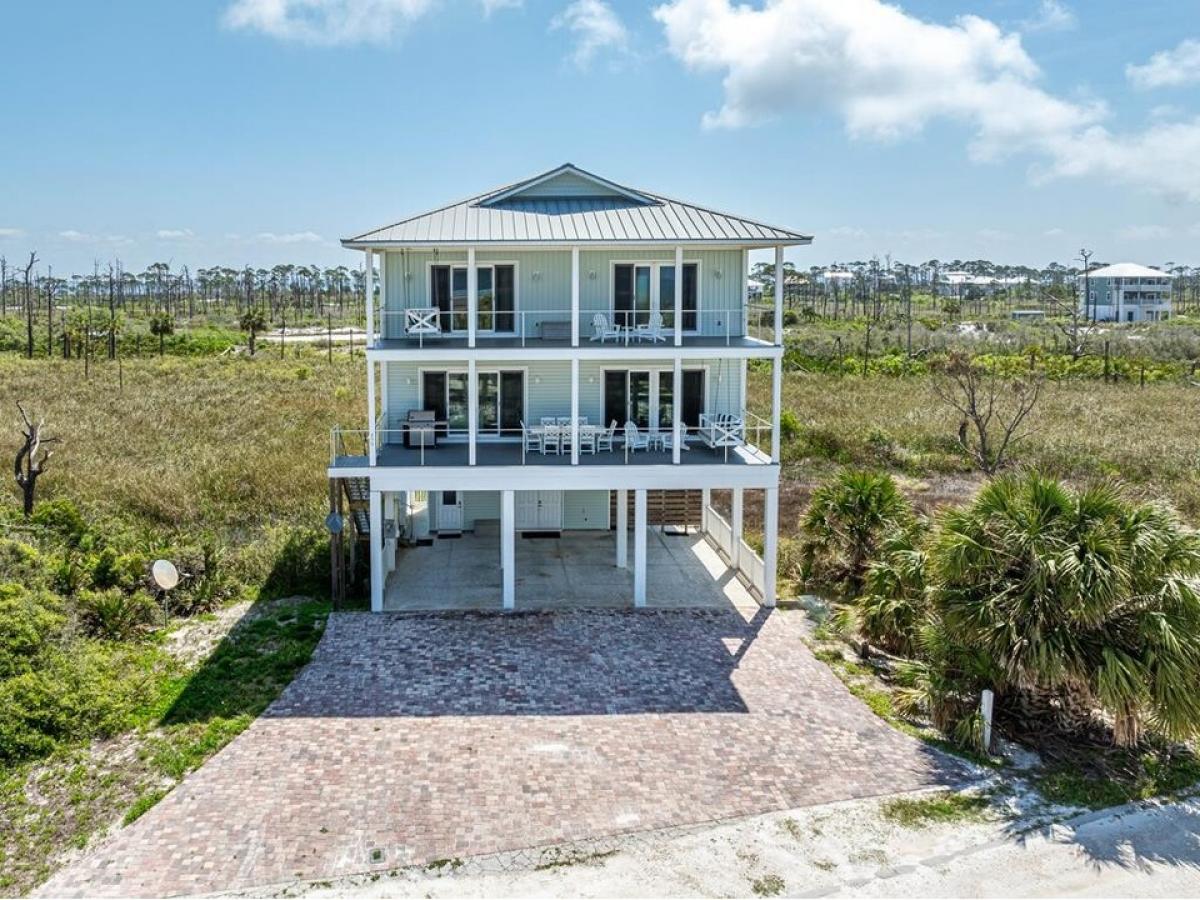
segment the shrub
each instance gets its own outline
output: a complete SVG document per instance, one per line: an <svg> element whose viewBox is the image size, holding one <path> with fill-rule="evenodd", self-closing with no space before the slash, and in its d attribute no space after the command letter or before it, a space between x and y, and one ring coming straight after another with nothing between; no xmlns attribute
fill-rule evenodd
<svg viewBox="0 0 1200 900"><path fill-rule="evenodd" d="M60 632L66 620L56 597L48 592L32 592L20 584L4 583L0 585L0 680L29 671L34 665L35 661Z"/></svg>
<svg viewBox="0 0 1200 900"><path fill-rule="evenodd" d="M135 636L155 618L156 605L151 597L144 591L126 593L117 587L104 590L81 592L77 600L81 622L89 635L110 640L127 640Z"/></svg>
<svg viewBox="0 0 1200 900"><path fill-rule="evenodd" d="M803 575L805 579L840 590L846 596L853 597L860 593L866 569L882 542L911 526L913 511L889 474L865 470L848 469L822 483L814 492L801 524L802 540Z"/></svg>
<svg viewBox="0 0 1200 900"><path fill-rule="evenodd" d="M782 411L780 418L780 425L781 439L784 441L792 441L800 434L801 428L800 422L794 411L787 409Z"/></svg>

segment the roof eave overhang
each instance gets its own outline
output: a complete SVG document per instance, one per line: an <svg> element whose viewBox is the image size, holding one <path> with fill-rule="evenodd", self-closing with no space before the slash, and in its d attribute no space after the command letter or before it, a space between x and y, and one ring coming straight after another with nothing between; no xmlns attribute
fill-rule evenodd
<svg viewBox="0 0 1200 900"><path fill-rule="evenodd" d="M793 236L785 238L755 239L683 239L621 240L495 241L406 241L378 240L359 238L341 240L343 248L355 250L377 249L490 248L538 248L553 247L568 249L575 246L593 248L641 246L670 246L767 248L810 245L814 239L810 236Z"/></svg>

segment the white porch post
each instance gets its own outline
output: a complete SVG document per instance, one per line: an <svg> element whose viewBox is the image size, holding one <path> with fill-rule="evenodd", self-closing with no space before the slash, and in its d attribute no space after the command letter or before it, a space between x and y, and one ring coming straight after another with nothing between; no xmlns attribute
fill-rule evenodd
<svg viewBox="0 0 1200 900"><path fill-rule="evenodd" d="M766 607L774 607L776 603L778 509L778 487L764 490L764 520L763 591L762 604Z"/></svg>
<svg viewBox="0 0 1200 900"><path fill-rule="evenodd" d="M734 568L738 568L743 528L743 489L739 487L732 490L731 519L729 557Z"/></svg>
<svg viewBox="0 0 1200 900"><path fill-rule="evenodd" d="M468 346L472 348L476 347L476 336L478 313L478 290L476 260L476 251L474 247L469 247L467 253L468 325Z"/></svg>
<svg viewBox="0 0 1200 900"><path fill-rule="evenodd" d="M580 333L580 256L579 246L571 247L571 347L579 347Z"/></svg>
<svg viewBox="0 0 1200 900"><path fill-rule="evenodd" d="M683 302L683 246L675 246L674 291L674 346L682 346L683 340L683 322L682 318ZM676 388L677 392L679 387L677 382Z"/></svg>
<svg viewBox="0 0 1200 900"><path fill-rule="evenodd" d="M628 533L628 491L624 489L618 489L616 507L616 567L623 569L628 569L627 551Z"/></svg>
<svg viewBox="0 0 1200 900"><path fill-rule="evenodd" d="M475 358L471 357L468 361L468 419L469 465L476 466L476 453L478 414L478 393L477 364Z"/></svg>
<svg viewBox="0 0 1200 900"><path fill-rule="evenodd" d="M775 285L775 300L774 317L775 345L781 346L783 342L783 311L784 289L784 250L783 246L776 246L775 251L775 270L776 274Z"/></svg>
<svg viewBox="0 0 1200 900"><path fill-rule="evenodd" d="M364 287L365 299L366 336L365 341L368 348L373 347L375 343L374 314L374 297L375 291L374 268L374 254L372 249L368 248L365 252Z"/></svg>
<svg viewBox="0 0 1200 900"><path fill-rule="evenodd" d="M376 436L385 446L388 442L387 433L389 426L389 416L390 412L389 403L388 372L388 362L382 359L379 363L379 415L377 419L382 422L384 434Z"/></svg>
<svg viewBox="0 0 1200 900"><path fill-rule="evenodd" d="M773 360L772 371L772 439L771 456L772 462L778 464L780 460L781 438L781 430L780 426L782 398L782 357L777 357Z"/></svg>
<svg viewBox="0 0 1200 900"><path fill-rule="evenodd" d="M503 609L510 610L515 608L515 491L505 489L501 494L501 556Z"/></svg>
<svg viewBox="0 0 1200 900"><path fill-rule="evenodd" d="M377 453L376 377L375 373L376 367L375 363L368 356L367 365L367 395L368 417L368 450L369 464L372 466L376 465Z"/></svg>
<svg viewBox="0 0 1200 900"><path fill-rule="evenodd" d="M645 489L636 489L635 493L634 516L634 607L644 607L646 603L647 559L647 493Z"/></svg>
<svg viewBox="0 0 1200 900"><path fill-rule="evenodd" d="M571 465L578 465L579 461L579 358L571 358Z"/></svg>
<svg viewBox="0 0 1200 900"><path fill-rule="evenodd" d="M383 527L382 492L372 489L369 495L370 598L372 612L379 612L383 611L385 571L383 555Z"/></svg>
<svg viewBox="0 0 1200 900"><path fill-rule="evenodd" d="M745 419L747 410L747 391L748 369L748 362L746 358L743 358L740 363L739 405L739 415Z"/></svg>
<svg viewBox="0 0 1200 900"><path fill-rule="evenodd" d="M672 462L677 466L681 461L681 450L682 422L681 411L683 390L682 385L682 361L677 355L674 362L672 403L673 413L673 431Z"/></svg>
<svg viewBox="0 0 1200 900"><path fill-rule="evenodd" d="M386 328L386 296L387 274L387 252L380 251L377 255L378 261L378 276L377 283L379 298L376 317L377 324L375 330L373 343L383 338Z"/></svg>

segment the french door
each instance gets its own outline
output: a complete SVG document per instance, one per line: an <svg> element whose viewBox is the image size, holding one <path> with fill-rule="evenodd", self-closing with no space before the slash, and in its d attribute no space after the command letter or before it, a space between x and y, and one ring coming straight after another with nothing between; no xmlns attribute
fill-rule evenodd
<svg viewBox="0 0 1200 900"><path fill-rule="evenodd" d="M519 435L525 407L525 382L523 370L478 371L478 404L477 433L481 436L510 436ZM422 375L422 409L434 411L439 433L465 434L469 429L468 373L464 371L424 371Z"/></svg>
<svg viewBox="0 0 1200 900"><path fill-rule="evenodd" d="M542 531L557 531L562 529L563 519L563 496L561 491L541 490L537 491L515 491L515 530Z"/></svg>
<svg viewBox="0 0 1200 900"><path fill-rule="evenodd" d="M652 422L657 429L669 429L674 426L673 370L658 369L654 370L606 370L604 374L604 419L606 423L615 420L620 427L627 421L633 421L639 428L650 429ZM701 369L683 369L681 419L686 426L698 427L700 415L705 411L705 371Z"/></svg>
<svg viewBox="0 0 1200 900"><path fill-rule="evenodd" d="M511 333L515 330L516 296L515 266L507 263L476 266L477 289L478 333ZM461 265L436 265L431 267L430 278L431 304L442 312L439 316L441 331L466 332L469 326L468 267Z"/></svg>
<svg viewBox="0 0 1200 900"><path fill-rule="evenodd" d="M615 324L633 326L649 323L654 312L661 313L664 327L674 329L674 302L676 274L674 265L663 263L617 263L613 269L613 319ZM682 329L686 332L698 331L699 298L698 293L698 264L684 263L682 278Z"/></svg>

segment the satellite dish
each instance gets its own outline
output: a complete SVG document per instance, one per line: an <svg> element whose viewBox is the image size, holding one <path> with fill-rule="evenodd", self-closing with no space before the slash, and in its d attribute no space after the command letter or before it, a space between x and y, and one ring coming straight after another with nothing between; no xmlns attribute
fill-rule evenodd
<svg viewBox="0 0 1200 900"><path fill-rule="evenodd" d="M330 534L335 535L339 534L343 531L344 524L342 516L336 512L330 512L325 519L325 525Z"/></svg>
<svg viewBox="0 0 1200 900"><path fill-rule="evenodd" d="M174 564L164 559L158 559L151 566L151 578L159 589L165 591L175 588L179 582L179 573Z"/></svg>

